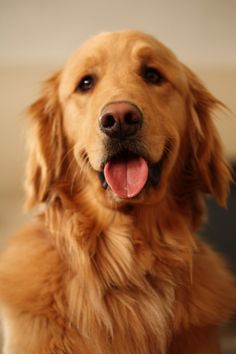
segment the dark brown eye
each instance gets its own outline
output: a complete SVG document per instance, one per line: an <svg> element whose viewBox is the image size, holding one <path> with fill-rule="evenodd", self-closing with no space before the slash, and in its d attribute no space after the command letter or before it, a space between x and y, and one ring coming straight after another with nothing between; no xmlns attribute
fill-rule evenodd
<svg viewBox="0 0 236 354"><path fill-rule="evenodd" d="M160 85L165 82L165 78L164 77L157 69L150 67L146 67L142 69L142 76L144 80L148 83L155 85Z"/></svg>
<svg viewBox="0 0 236 354"><path fill-rule="evenodd" d="M87 75L83 77L79 83L77 87L76 91L85 92L89 91L90 90L94 87L95 83L95 78L91 75Z"/></svg>

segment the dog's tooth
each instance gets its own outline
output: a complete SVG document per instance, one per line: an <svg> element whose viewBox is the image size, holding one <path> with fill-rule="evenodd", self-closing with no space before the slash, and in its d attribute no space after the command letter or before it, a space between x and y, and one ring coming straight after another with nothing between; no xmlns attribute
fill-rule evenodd
<svg viewBox="0 0 236 354"><path fill-rule="evenodd" d="M102 187L105 189L107 189L108 185L106 181L105 181L102 183Z"/></svg>

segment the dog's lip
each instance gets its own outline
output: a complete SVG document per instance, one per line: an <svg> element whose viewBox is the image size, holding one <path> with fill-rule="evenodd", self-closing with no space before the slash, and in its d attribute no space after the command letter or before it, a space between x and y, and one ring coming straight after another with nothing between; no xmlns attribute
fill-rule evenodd
<svg viewBox="0 0 236 354"><path fill-rule="evenodd" d="M116 160L122 158L122 154L126 154L126 158L127 158L127 154L131 157L139 157L143 158L146 162L148 167L148 176L147 180L143 189L145 189L151 186L156 186L160 183L161 174L163 166L164 158L164 153L162 156L157 162L152 162L148 157L143 154L134 153L134 152L127 150L123 151L108 157L102 163L100 171L98 173L99 178L102 186L105 190L109 188L110 189L105 177L104 170L106 164Z"/></svg>
<svg viewBox="0 0 236 354"><path fill-rule="evenodd" d="M144 159L147 162L148 166L151 164L150 160L147 155L143 153L138 151L134 151L130 149L121 149L121 150L115 153L108 155L107 156L103 161L101 165L100 171L103 171L106 164L120 159L124 159L136 157L140 157Z"/></svg>

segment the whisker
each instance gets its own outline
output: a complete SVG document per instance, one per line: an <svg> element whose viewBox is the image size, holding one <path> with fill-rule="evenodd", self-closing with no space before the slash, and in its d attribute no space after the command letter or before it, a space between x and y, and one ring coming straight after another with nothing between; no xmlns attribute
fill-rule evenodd
<svg viewBox="0 0 236 354"><path fill-rule="evenodd" d="M65 175L66 179L68 178L68 175L72 166L73 166L74 160L74 159L73 157L69 163L68 167L67 167Z"/></svg>
<svg viewBox="0 0 236 354"><path fill-rule="evenodd" d="M56 169L60 169L63 164L64 163L66 159L73 150L74 148L74 146L67 151L65 153L62 159L55 167Z"/></svg>
<svg viewBox="0 0 236 354"><path fill-rule="evenodd" d="M75 170L71 183L70 192L71 196L72 195L74 187L75 182L78 175L78 170Z"/></svg>

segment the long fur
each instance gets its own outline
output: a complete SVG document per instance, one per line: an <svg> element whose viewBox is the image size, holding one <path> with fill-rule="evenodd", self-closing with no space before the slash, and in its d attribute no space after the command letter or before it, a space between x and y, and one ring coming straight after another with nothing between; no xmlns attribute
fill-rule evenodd
<svg viewBox="0 0 236 354"><path fill-rule="evenodd" d="M220 141L213 123L212 112L221 104L208 91L195 75L187 68L164 46L149 36L136 32L127 32L100 35L91 40L67 63L66 67L46 82L41 98L30 107L32 128L29 141L30 147L26 174L27 208L44 202L44 209L35 222L19 232L2 252L0 264L0 296L4 335L4 354L218 354L219 350L217 331L220 325L231 317L236 307L236 293L234 280L221 257L195 236L205 216L204 195L211 194L221 205L225 206L231 178L229 168L224 158ZM162 139L168 139L167 158L159 185L146 191L141 199L133 203L120 203L103 190L96 174L91 166L100 158L102 140L96 129L96 116L104 102L112 101L114 97L136 100L146 113L150 123L144 129L144 142L154 156L162 143ZM125 66L129 62L121 48L126 45L126 50L132 50L130 43L136 43L139 47L148 46L163 59L163 71L170 72L174 81L160 93L150 93L145 97L140 79L131 79L130 87L122 84L130 75ZM80 65L91 67L94 59L91 54L102 49L109 59L96 59L96 65L104 65L114 73L109 51L115 41L120 61L121 53L124 57L120 64L120 81L106 76L106 82L88 96L78 97L67 93L74 87ZM158 115L164 122L156 130ZM172 105L176 116L172 122Z"/></svg>

